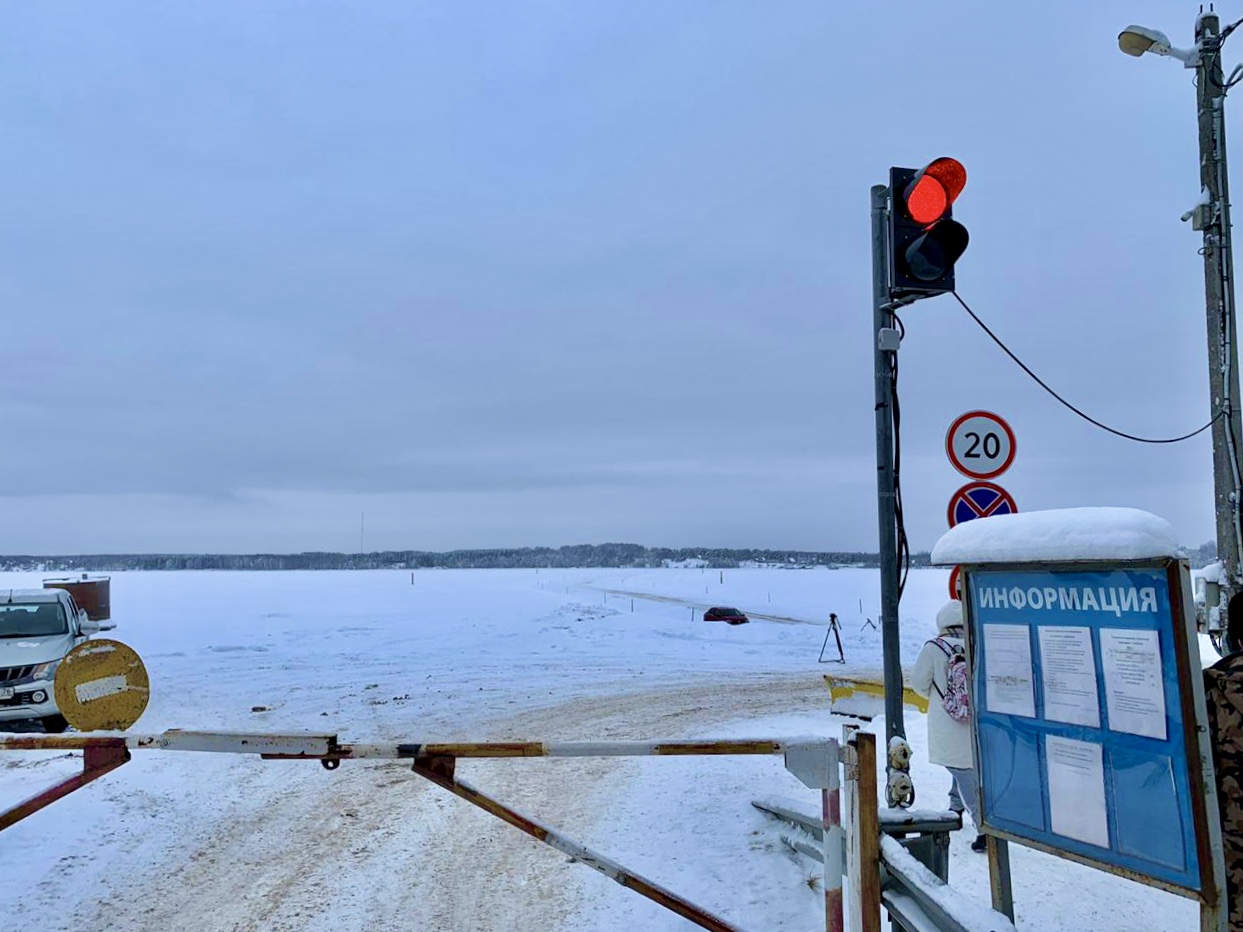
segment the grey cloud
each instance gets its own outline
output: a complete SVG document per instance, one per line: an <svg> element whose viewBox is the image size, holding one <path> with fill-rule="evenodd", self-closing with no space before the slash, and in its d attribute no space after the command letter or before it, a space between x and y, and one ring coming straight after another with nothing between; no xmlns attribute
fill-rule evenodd
<svg viewBox="0 0 1243 932"><path fill-rule="evenodd" d="M958 214L972 232L958 278L964 295L1044 377L1097 416L1138 432L1179 433L1208 415L1198 238L1176 219L1197 192L1193 96L1180 68L1119 55L1113 36L1131 20L1183 35L1192 16L1158 1L983 9L968 0L893 11L799 2L777 8L716 3L436 7L383 1L354 7L292 3L8 7L0 15L10 51L0 63L0 307L0 423L11 449L0 461L0 549L170 549L339 548L362 508L387 547L485 546L629 538L647 543L870 547L875 539L867 191L891 165L955 154L970 171ZM1020 430L1020 454L1007 481L1025 508L1094 503L1135 504L1169 517L1189 543L1212 536L1209 453L1205 442L1159 451L1125 445L1077 423L1024 378L945 298L909 309L902 361L905 485L913 541L925 548L943 531L945 499L959 481L939 454L942 431L962 409L993 407ZM71 517L54 540L39 523L49 514Z"/></svg>

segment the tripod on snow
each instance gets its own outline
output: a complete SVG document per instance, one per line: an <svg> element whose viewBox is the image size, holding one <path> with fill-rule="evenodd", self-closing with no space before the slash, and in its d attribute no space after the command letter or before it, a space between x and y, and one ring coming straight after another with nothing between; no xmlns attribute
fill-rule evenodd
<svg viewBox="0 0 1243 932"><path fill-rule="evenodd" d="M822 663L829 662L845 663L844 651L840 635L840 627L836 613L830 613L830 625L825 637L819 656L818 662ZM827 661L824 656L825 651L828 645L830 634L834 637L839 656L837 659L829 658Z"/></svg>

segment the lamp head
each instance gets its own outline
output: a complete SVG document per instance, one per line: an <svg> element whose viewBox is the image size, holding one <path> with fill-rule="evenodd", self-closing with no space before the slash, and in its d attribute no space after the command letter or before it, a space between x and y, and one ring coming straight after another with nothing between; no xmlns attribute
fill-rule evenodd
<svg viewBox="0 0 1243 932"><path fill-rule="evenodd" d="M1168 37L1161 31L1131 24L1118 35L1119 49L1130 56L1138 57L1147 52L1162 56L1172 57L1183 63L1184 67L1193 68L1199 64L1199 48L1183 49L1172 46Z"/></svg>
<svg viewBox="0 0 1243 932"><path fill-rule="evenodd" d="M1159 55L1169 55L1171 51L1171 45L1167 36L1162 32L1141 26L1131 25L1121 32L1118 37L1119 48L1125 53L1137 57L1148 51Z"/></svg>

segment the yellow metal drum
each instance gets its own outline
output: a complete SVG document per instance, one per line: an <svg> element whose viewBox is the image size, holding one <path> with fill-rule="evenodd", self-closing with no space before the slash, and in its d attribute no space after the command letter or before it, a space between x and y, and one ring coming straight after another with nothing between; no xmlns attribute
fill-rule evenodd
<svg viewBox="0 0 1243 932"><path fill-rule="evenodd" d="M82 732L101 730L124 730L133 725L146 709L149 697L149 679L144 664L133 649L119 641L97 638L82 643L71 650L60 663L55 674L54 693L60 713L72 727Z"/></svg>

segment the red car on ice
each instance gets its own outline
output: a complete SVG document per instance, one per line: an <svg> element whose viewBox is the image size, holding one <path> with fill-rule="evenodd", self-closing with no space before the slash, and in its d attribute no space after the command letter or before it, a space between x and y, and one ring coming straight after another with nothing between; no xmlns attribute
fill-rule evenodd
<svg viewBox="0 0 1243 932"><path fill-rule="evenodd" d="M738 609L730 607L712 607L705 611L703 618L704 621L721 621L733 625L744 624L749 622L748 617Z"/></svg>

